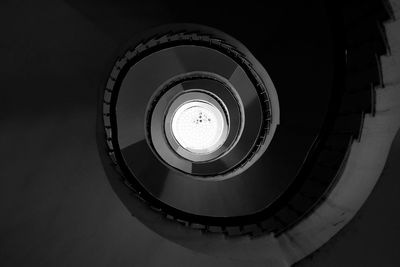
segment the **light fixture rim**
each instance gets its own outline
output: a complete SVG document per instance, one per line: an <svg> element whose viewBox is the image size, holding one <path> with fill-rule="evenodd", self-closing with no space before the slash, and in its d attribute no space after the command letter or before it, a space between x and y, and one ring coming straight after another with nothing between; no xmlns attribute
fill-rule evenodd
<svg viewBox="0 0 400 267"><path fill-rule="evenodd" d="M222 100L216 95L208 91L200 89L190 89L179 94L171 100L166 110L167 110L164 120L164 126L165 136L172 150L180 156L187 160L194 162L204 162L216 160L228 152L230 148L234 143L229 141L228 137L230 133L230 126L231 124L229 112ZM224 136L221 143L214 149L206 153L199 153L197 154L190 151L181 146L178 140L174 136L172 129L172 121L177 110L185 104L196 100L208 102L218 110L222 115L221 116L226 126L222 133ZM237 136L233 139L236 140Z"/></svg>

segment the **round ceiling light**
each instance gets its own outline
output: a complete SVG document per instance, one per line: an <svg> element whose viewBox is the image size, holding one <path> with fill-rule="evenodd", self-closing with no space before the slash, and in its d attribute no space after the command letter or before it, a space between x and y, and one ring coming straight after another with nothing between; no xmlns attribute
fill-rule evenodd
<svg viewBox="0 0 400 267"><path fill-rule="evenodd" d="M210 102L202 100L191 100L181 105L175 112L172 118L171 129L173 136L179 145L190 152L197 154L208 154L218 149L224 142L227 136L227 128L228 126L225 114L224 114Z"/></svg>

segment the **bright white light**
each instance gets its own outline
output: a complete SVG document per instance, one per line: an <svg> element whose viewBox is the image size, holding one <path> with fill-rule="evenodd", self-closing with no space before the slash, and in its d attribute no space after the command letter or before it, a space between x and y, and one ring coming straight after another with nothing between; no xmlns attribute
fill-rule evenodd
<svg viewBox="0 0 400 267"><path fill-rule="evenodd" d="M182 147L191 152L199 154L210 153L218 149L222 145L226 138L224 135L225 126L224 114L209 102L201 100L192 100L181 105L176 111L172 119L172 132L176 140Z"/></svg>

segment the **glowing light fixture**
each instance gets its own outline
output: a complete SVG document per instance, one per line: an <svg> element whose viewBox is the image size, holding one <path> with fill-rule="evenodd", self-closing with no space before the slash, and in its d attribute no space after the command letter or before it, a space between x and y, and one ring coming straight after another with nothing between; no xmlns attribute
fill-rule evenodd
<svg viewBox="0 0 400 267"><path fill-rule="evenodd" d="M226 116L216 107L211 103L207 101L194 99L184 103L179 107L178 107L173 116L171 125L174 138L180 146L189 151L196 154L206 154L211 153L219 148L225 141L228 133Z"/></svg>

